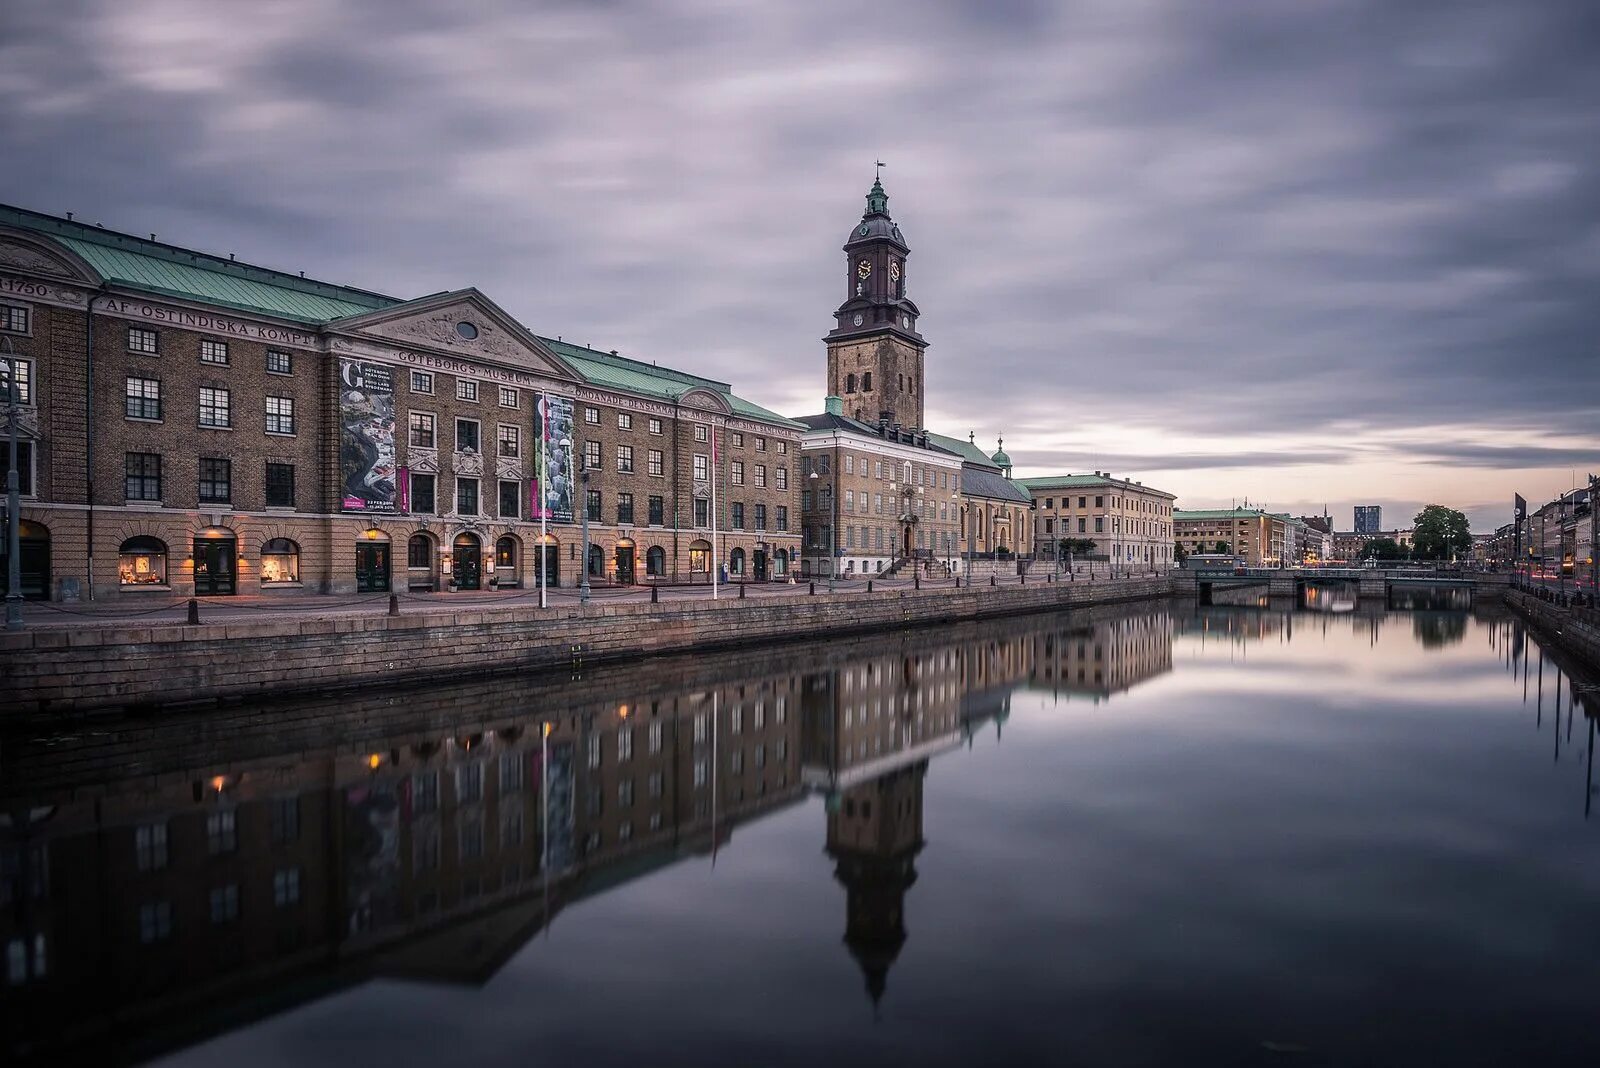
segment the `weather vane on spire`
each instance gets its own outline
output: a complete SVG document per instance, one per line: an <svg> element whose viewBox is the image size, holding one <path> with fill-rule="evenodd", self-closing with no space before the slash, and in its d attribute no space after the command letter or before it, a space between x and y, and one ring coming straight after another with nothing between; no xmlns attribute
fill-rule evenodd
<svg viewBox="0 0 1600 1068"><path fill-rule="evenodd" d="M875 181L881 181L881 168L885 165L880 159L875 162Z"/></svg>

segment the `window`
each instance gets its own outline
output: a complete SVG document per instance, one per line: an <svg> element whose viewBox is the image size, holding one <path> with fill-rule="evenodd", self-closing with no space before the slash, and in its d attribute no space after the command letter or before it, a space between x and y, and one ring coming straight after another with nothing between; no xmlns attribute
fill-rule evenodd
<svg viewBox="0 0 1600 1068"><path fill-rule="evenodd" d="M121 586L165 585L166 581L166 567L167 551L165 543L151 536L140 536L123 541L119 553L119 578Z"/></svg>
<svg viewBox="0 0 1600 1068"><path fill-rule="evenodd" d="M431 372L412 371L410 378L411 392L431 395L434 391L434 379Z"/></svg>
<svg viewBox="0 0 1600 1068"><path fill-rule="evenodd" d="M664 455L662 451L652 449L647 452L648 475L655 477L664 477Z"/></svg>
<svg viewBox="0 0 1600 1068"><path fill-rule="evenodd" d="M633 473L634 469L633 447L629 445L618 445L616 449L617 469L619 473Z"/></svg>
<svg viewBox="0 0 1600 1068"><path fill-rule="evenodd" d="M754 486L764 488L767 483L767 470L765 465L757 464L754 469Z"/></svg>
<svg viewBox="0 0 1600 1068"><path fill-rule="evenodd" d="M663 433L663 427L662 420L655 418L648 419L648 432L652 434L659 435Z"/></svg>
<svg viewBox="0 0 1600 1068"><path fill-rule="evenodd" d="M199 387L199 425L203 427L226 428L231 425L230 393L228 389L213 387Z"/></svg>
<svg viewBox="0 0 1600 1068"><path fill-rule="evenodd" d="M697 527L705 527L709 525L709 504L708 500L701 498L694 501L694 525Z"/></svg>
<svg viewBox="0 0 1600 1068"><path fill-rule="evenodd" d="M270 804L270 827L271 841L275 844L287 844L299 840L299 798L293 796L274 799Z"/></svg>
<svg viewBox="0 0 1600 1068"><path fill-rule="evenodd" d="M9 985L18 986L28 981L42 978L47 974L46 939L44 933L35 933L30 940L25 937L12 938L7 944L6 955L7 981Z"/></svg>
<svg viewBox="0 0 1600 1068"><path fill-rule="evenodd" d="M659 546L653 546L646 551L646 575L660 577L665 575L665 556L664 549Z"/></svg>
<svg viewBox="0 0 1600 1068"><path fill-rule="evenodd" d="M694 454L692 462L692 477L695 482L709 482L709 458L703 454Z"/></svg>
<svg viewBox="0 0 1600 1068"><path fill-rule="evenodd" d="M662 750L663 736L662 724L659 720L650 723L647 733L647 741L648 753L657 754Z"/></svg>
<svg viewBox="0 0 1600 1068"><path fill-rule="evenodd" d="M172 931L172 909L169 901L162 901L140 905L140 939L142 944L150 944L170 938Z"/></svg>
<svg viewBox="0 0 1600 1068"><path fill-rule="evenodd" d="M588 736L587 743L587 760L589 769L596 769L600 767L602 762L601 736L597 733L593 733Z"/></svg>
<svg viewBox="0 0 1600 1068"><path fill-rule="evenodd" d="M757 503L754 507L754 529L758 531L762 531L766 530L766 505Z"/></svg>
<svg viewBox="0 0 1600 1068"><path fill-rule="evenodd" d="M700 789L706 786L708 777L707 772L707 762L703 759L696 759L693 765L693 784L695 788Z"/></svg>
<svg viewBox="0 0 1600 1068"><path fill-rule="evenodd" d="M521 789L524 783L524 770L521 754L516 752L509 752L501 755L499 766L499 790L502 795L513 793Z"/></svg>
<svg viewBox="0 0 1600 1068"><path fill-rule="evenodd" d="M214 856L232 853L237 850L237 832L235 811L230 810L222 810L209 813L206 821L208 852Z"/></svg>
<svg viewBox="0 0 1600 1068"><path fill-rule="evenodd" d="M125 393L125 417L139 419L160 420L162 416L159 380L128 376L126 380Z"/></svg>
<svg viewBox="0 0 1600 1068"><path fill-rule="evenodd" d="M744 506L742 502L733 502L731 506L731 528L734 530L740 530L744 529Z"/></svg>
<svg viewBox="0 0 1600 1068"><path fill-rule="evenodd" d="M271 374L292 375L292 357L290 352L279 350L267 350L266 355L266 371Z"/></svg>
<svg viewBox="0 0 1600 1068"><path fill-rule="evenodd" d="M844 474L854 474L854 456L848 454L844 456Z"/></svg>
<svg viewBox="0 0 1600 1068"><path fill-rule="evenodd" d="M9 364L13 374L17 400L19 405L31 405L35 402L32 393L32 361L7 356L6 360ZM9 404L8 387L0 386L0 405Z"/></svg>
<svg viewBox="0 0 1600 1068"><path fill-rule="evenodd" d="M127 347L130 352L154 355L158 354L158 336L156 331L134 327L129 327L128 332Z"/></svg>
<svg viewBox="0 0 1600 1068"><path fill-rule="evenodd" d="M413 472L410 476L410 506L412 514L434 514L436 510L436 477L431 474L420 474Z"/></svg>
<svg viewBox="0 0 1600 1068"><path fill-rule="evenodd" d="M627 430L631 431L633 428L633 421L631 413L621 413L619 412L617 416L617 428L620 430Z"/></svg>
<svg viewBox="0 0 1600 1068"><path fill-rule="evenodd" d="M413 447L431 449L435 447L435 417L431 413L411 412L409 416L409 445Z"/></svg>
<svg viewBox="0 0 1600 1068"><path fill-rule="evenodd" d="M293 398L268 396L265 400L266 410L266 432L271 433L291 435L295 433L294 420L294 402Z"/></svg>
<svg viewBox="0 0 1600 1068"><path fill-rule="evenodd" d="M1104 533L1104 519L1101 517L1096 517L1094 521L1094 529L1096 533Z"/></svg>
<svg viewBox="0 0 1600 1068"><path fill-rule="evenodd" d="M602 496L599 490L589 490L587 494L586 505L587 514L590 521L601 521Z"/></svg>
<svg viewBox="0 0 1600 1068"><path fill-rule="evenodd" d="M412 810L416 815L436 812L439 806L439 789L437 772L430 771L416 775L413 780L412 803Z"/></svg>
<svg viewBox="0 0 1600 1068"><path fill-rule="evenodd" d="M617 522L621 524L632 524L634 520L634 498L632 493L619 493L616 506Z"/></svg>
<svg viewBox="0 0 1600 1068"><path fill-rule="evenodd" d="M0 309L0 332L27 334L29 330L30 309L12 305L2 305Z"/></svg>
<svg viewBox="0 0 1600 1068"><path fill-rule="evenodd" d="M709 427L705 424L695 424L694 431L694 441L700 443L709 442Z"/></svg>
<svg viewBox="0 0 1600 1068"><path fill-rule="evenodd" d="M689 552L690 573L710 573L710 543L703 540L698 540L690 544Z"/></svg>
<svg viewBox="0 0 1600 1068"><path fill-rule="evenodd" d="M584 418L586 425L592 425L596 426L600 425L600 409L593 407L586 407L584 411Z"/></svg>
<svg viewBox="0 0 1600 1068"><path fill-rule="evenodd" d="M730 432L730 439L731 445L735 447L743 447L744 443L744 437L743 433L737 432Z"/></svg>
<svg viewBox="0 0 1600 1068"><path fill-rule="evenodd" d="M730 480L732 485L743 485L745 480L745 471L743 461L732 461L730 475Z"/></svg>
<svg viewBox="0 0 1600 1068"><path fill-rule="evenodd" d="M294 867L275 872L273 881L275 906L281 908L292 906L300 902L300 868Z"/></svg>
<svg viewBox="0 0 1600 1068"><path fill-rule="evenodd" d="M601 443L597 441L585 441L583 461L586 469L593 471L601 469Z"/></svg>
<svg viewBox="0 0 1600 1068"><path fill-rule="evenodd" d="M291 508L295 507L294 480L294 466L289 464L266 462L265 470L266 507L284 507Z"/></svg>
<svg viewBox="0 0 1600 1068"><path fill-rule="evenodd" d="M407 565L409 569L429 569L432 565L432 543L429 537L423 534L415 534L408 540Z"/></svg>
<svg viewBox="0 0 1600 1068"><path fill-rule="evenodd" d="M788 450L788 442L781 440L777 442L777 452L781 455L786 455Z"/></svg>
<svg viewBox="0 0 1600 1068"><path fill-rule="evenodd" d="M1104 507L1104 496L1095 496L1095 507L1098 508Z"/></svg>
<svg viewBox="0 0 1600 1068"><path fill-rule="evenodd" d="M290 539L278 538L270 540L263 544L261 551L260 577L263 585L299 583L298 567L299 545Z"/></svg>
<svg viewBox="0 0 1600 1068"><path fill-rule="evenodd" d="M456 512L460 515L477 515L479 511L479 484L476 478L458 478L456 480Z"/></svg>
<svg viewBox="0 0 1600 1068"><path fill-rule="evenodd" d="M775 525L777 531L784 532L788 532L788 518L787 507L783 505L779 505L775 507Z"/></svg>
<svg viewBox="0 0 1600 1068"><path fill-rule="evenodd" d="M516 458L520 456L520 428L515 425L507 425L501 424L498 428L498 455L507 458Z"/></svg>
<svg viewBox="0 0 1600 1068"><path fill-rule="evenodd" d="M754 440L754 447L757 452L767 452L767 438L758 436Z"/></svg>
<svg viewBox="0 0 1600 1068"><path fill-rule="evenodd" d="M237 921L239 914L239 892L237 883L215 888L210 891L210 919L213 924L224 924Z"/></svg>
<svg viewBox="0 0 1600 1068"><path fill-rule="evenodd" d="M775 469L774 476L775 488L779 490L787 490L788 486L788 477L786 465L780 465Z"/></svg>
<svg viewBox="0 0 1600 1068"><path fill-rule="evenodd" d="M664 497L659 495L650 495L648 499L648 525L657 526L664 525Z"/></svg>
<svg viewBox="0 0 1600 1068"><path fill-rule="evenodd" d="M201 339L200 344L200 362L221 365L227 365L229 361L228 344L224 342L207 339Z"/></svg>
<svg viewBox="0 0 1600 1068"><path fill-rule="evenodd" d="M458 379L457 384L456 395L458 400L470 402L478 402L478 383L472 380Z"/></svg>
<svg viewBox="0 0 1600 1068"><path fill-rule="evenodd" d="M499 387L499 402L502 407L509 409L519 409L520 397L519 392L515 388Z"/></svg>
<svg viewBox="0 0 1600 1068"><path fill-rule="evenodd" d="M520 519L520 505L521 495L519 482L512 480L500 480L498 485L499 507L498 514L503 518Z"/></svg>
<svg viewBox="0 0 1600 1068"><path fill-rule="evenodd" d="M201 457L199 461L198 497L201 503L231 503L231 461L227 459Z"/></svg>
<svg viewBox="0 0 1600 1068"><path fill-rule="evenodd" d="M142 872L155 871L165 869L168 863L168 830L166 824L160 823L140 826L135 830L135 845L138 870Z"/></svg>
<svg viewBox="0 0 1600 1068"><path fill-rule="evenodd" d="M476 420L456 419L456 438L455 447L457 451L469 451L477 452L481 450L480 425Z"/></svg>
<svg viewBox="0 0 1600 1068"><path fill-rule="evenodd" d="M483 798L483 764L478 762L470 762L459 766L456 770L456 789L458 802L473 803L481 802Z"/></svg>

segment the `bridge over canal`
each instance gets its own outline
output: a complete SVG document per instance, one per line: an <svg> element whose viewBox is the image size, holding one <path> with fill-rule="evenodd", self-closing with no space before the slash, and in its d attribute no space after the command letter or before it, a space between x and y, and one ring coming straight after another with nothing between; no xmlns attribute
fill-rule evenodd
<svg viewBox="0 0 1600 1068"><path fill-rule="evenodd" d="M1397 607L1417 596L1458 591L1465 594L1465 608L1485 596L1502 597L1509 585L1510 575L1442 570L1434 571L1414 570L1311 568L1240 568L1236 569L1180 569L1172 572L1175 593L1193 593L1201 604L1213 604L1218 591L1259 589L1270 597L1302 599L1310 589L1334 589L1354 594L1358 599L1376 601Z"/></svg>

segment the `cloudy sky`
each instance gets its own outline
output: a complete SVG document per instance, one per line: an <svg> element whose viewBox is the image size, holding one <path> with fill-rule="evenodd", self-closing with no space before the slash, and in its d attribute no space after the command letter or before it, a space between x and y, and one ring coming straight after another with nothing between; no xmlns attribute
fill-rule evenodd
<svg viewBox="0 0 1600 1068"><path fill-rule="evenodd" d="M555 2L12 0L0 10L0 200L405 297L475 284L535 330L733 381L740 393L790 415L820 410L829 315L842 298L841 247L881 157L892 211L913 249L906 276L928 340L929 425L990 443L1002 432L1022 474L1101 469L1171 489L1191 508L1242 500L1349 521L1352 503L1383 503L1388 525L1433 500L1464 508L1481 530L1507 520L1512 492L1542 501L1600 466L1600 6L1590 0L1226 0L925 0L921 3Z"/></svg>

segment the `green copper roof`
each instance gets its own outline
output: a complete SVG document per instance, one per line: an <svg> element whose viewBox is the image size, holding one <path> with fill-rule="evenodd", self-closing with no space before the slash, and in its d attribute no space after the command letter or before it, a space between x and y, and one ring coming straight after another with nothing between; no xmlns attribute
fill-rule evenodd
<svg viewBox="0 0 1600 1068"><path fill-rule="evenodd" d="M931 443L948 452L956 454L966 463L985 468L995 468L996 466L990 457L971 442L929 431L928 436Z"/></svg>
<svg viewBox="0 0 1600 1068"><path fill-rule="evenodd" d="M1100 487L1121 485L1137 492L1147 492L1161 497L1176 498L1173 494L1148 486L1097 474L1070 474L1064 475L1030 477L1017 480L1031 491L1042 491Z"/></svg>
<svg viewBox="0 0 1600 1068"><path fill-rule="evenodd" d="M320 323L398 304L395 298L349 287L343 287L184 249L90 225L7 206L0 206L0 223L48 236L86 261L106 282L163 296L186 299L308 323Z"/></svg>
<svg viewBox="0 0 1600 1068"><path fill-rule="evenodd" d="M711 390L725 397L736 415L801 430L805 429L804 425L770 411L732 393L730 384L549 338L539 339L569 363L592 384L670 401L695 388Z"/></svg>
<svg viewBox="0 0 1600 1068"><path fill-rule="evenodd" d="M1237 509L1189 510L1173 510L1173 521L1198 520L1247 519L1265 518L1267 514L1256 509Z"/></svg>

